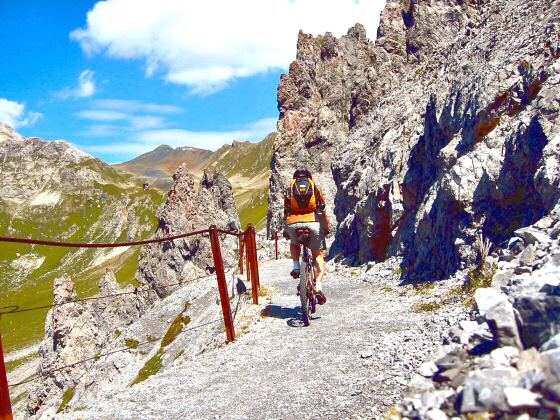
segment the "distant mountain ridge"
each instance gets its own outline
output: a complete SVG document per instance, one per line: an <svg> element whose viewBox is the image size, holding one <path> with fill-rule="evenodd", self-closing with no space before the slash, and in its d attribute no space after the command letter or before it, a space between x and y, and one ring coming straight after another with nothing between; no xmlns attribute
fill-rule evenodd
<svg viewBox="0 0 560 420"><path fill-rule="evenodd" d="M47 141L34 137L26 138L7 125L0 123L0 174L2 178L0 185L0 235L69 242L113 242L142 239L152 234L157 224L156 212L163 200L164 194L154 189L144 190L141 183L135 182L132 176L119 172L101 160L79 150L66 141ZM82 296L90 293L107 265L113 266L118 281L123 284L133 282L138 250L124 247L115 250L103 249L79 249L0 243L0 300L5 304L31 307L52 303L52 279L65 273L77 279L78 293ZM7 351L32 343L43 334L45 311L33 311L21 316L18 320L3 318L0 322Z"/></svg>
<svg viewBox="0 0 560 420"><path fill-rule="evenodd" d="M252 223L259 228L264 228L268 201L268 182L276 133L272 133L260 142L242 141L234 140L231 144L225 144L214 152L203 149L188 147L180 147L174 148L167 145L162 145L153 150L124 163L113 165L116 169L130 173L136 176L138 182L146 182L155 187L164 191L171 189L173 184L172 176L180 165L184 163L188 169L195 177L200 178L204 170L218 171L225 175L231 183L234 189L236 202L240 216L242 226Z"/></svg>
<svg viewBox="0 0 560 420"><path fill-rule="evenodd" d="M171 177L181 163L185 163L191 172L197 174L201 173L203 167L213 154L210 150L188 147L180 147L174 148L167 145L162 145L149 152L143 154L129 161L120 164L112 165L116 168L137 175L156 179L156 187L167 190L171 188L172 182Z"/></svg>

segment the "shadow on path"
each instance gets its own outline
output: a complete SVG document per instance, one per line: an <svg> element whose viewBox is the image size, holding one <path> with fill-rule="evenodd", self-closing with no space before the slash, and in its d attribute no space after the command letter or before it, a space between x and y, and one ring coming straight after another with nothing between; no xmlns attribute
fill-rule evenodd
<svg viewBox="0 0 560 420"><path fill-rule="evenodd" d="M301 307L297 306L292 308L288 307L284 307L279 305L268 305L263 309L262 314L263 316L275 318L280 319L287 319L287 324L291 327L297 328L304 327L303 321L301 315ZM312 320L321 319L317 316L313 316Z"/></svg>

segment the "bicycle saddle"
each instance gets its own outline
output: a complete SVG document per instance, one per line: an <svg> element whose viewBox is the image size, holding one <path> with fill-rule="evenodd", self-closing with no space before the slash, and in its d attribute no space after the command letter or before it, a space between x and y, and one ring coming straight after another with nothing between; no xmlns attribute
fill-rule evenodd
<svg viewBox="0 0 560 420"><path fill-rule="evenodd" d="M309 241L311 234L311 230L308 228L297 228L295 232L298 240L298 242L306 243Z"/></svg>

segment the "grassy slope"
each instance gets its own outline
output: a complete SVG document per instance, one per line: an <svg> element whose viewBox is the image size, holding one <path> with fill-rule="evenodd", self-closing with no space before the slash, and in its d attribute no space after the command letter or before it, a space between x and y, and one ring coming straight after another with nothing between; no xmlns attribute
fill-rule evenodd
<svg viewBox="0 0 560 420"><path fill-rule="evenodd" d="M163 200L162 193L151 190L144 191L141 187L126 184L128 178L99 161L88 161L81 164L101 174L104 184L96 183L94 188L67 191L55 207L23 207L16 212L0 211L0 235L49 239L76 242L112 242L116 240L106 228L112 219L117 204L126 195L130 197L137 218L146 228L142 236L150 236L158 222L154 213ZM17 305L23 308L52 304L53 279L67 272L74 280L80 297L97 293L98 282L104 271L105 266L113 266L119 281L124 284L132 283L138 251L132 248L120 255L104 262L100 266L92 268L91 263L97 251L93 250L78 250L71 248L37 246L0 243L0 300L2 306ZM3 316L0 322L4 345L8 351L22 347L43 338L46 309L13 315ZM45 258L43 264L31 273L21 277L11 264L18 256L27 254L34 254ZM123 231L117 241L125 240L127 232ZM9 208L3 204L0 209Z"/></svg>
<svg viewBox="0 0 560 420"><path fill-rule="evenodd" d="M242 226L243 227L250 223L256 226L258 230L263 229L266 225L266 214L268 206L268 181L273 150L274 140L277 134L273 133L260 142L256 143L246 142L236 142L232 145L225 145L216 152L205 168L212 170L217 170L223 173L231 182L234 190L236 202Z"/></svg>

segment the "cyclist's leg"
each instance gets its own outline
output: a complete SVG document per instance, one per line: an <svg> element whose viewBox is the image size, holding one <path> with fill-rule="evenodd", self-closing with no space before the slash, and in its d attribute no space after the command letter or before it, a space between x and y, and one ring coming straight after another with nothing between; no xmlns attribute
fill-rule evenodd
<svg viewBox="0 0 560 420"><path fill-rule="evenodd" d="M296 243L297 244L290 244L290 249L292 260L295 262L299 262L300 257L301 253L301 245Z"/></svg>
<svg viewBox="0 0 560 420"><path fill-rule="evenodd" d="M299 273L300 267L299 265L301 253L301 245L297 241L297 236L295 231L297 227L297 224L287 225L286 229L290 237L290 251L293 262L293 268L290 274L295 278L299 278Z"/></svg>
<svg viewBox="0 0 560 420"><path fill-rule="evenodd" d="M316 272L315 282L318 283L322 283L323 277L324 279L325 269L325 265L326 265L324 257L323 251L324 250L321 249L317 250L312 250L312 254L314 262L314 264Z"/></svg>

